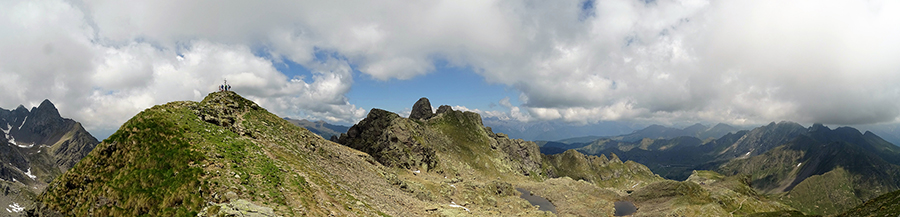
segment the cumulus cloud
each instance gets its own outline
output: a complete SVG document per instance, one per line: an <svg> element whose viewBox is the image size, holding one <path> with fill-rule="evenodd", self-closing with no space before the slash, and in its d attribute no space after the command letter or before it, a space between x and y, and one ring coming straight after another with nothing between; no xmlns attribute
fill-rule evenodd
<svg viewBox="0 0 900 217"><path fill-rule="evenodd" d="M379 80L410 79L434 71L436 62L470 68L490 83L507 85L518 91L520 105L498 102L505 110L481 113L527 121L556 119L577 122L613 120L634 120L654 122L703 121L748 124L782 120L836 124L858 124L896 121L900 111L900 40L900 2L885 0L716 1L700 0L519 1L335 1L313 2L260 1L246 2L195 1L79 1L37 0L0 2L0 68L2 105L33 104L45 98L76 110L68 116L86 121L89 127L112 127L145 107L173 100L197 100L227 77L236 89L281 115L351 123L363 117L365 110L349 103L346 94L352 87L355 71ZM272 66L290 60L313 71L308 77L287 77Z"/></svg>
<svg viewBox="0 0 900 217"><path fill-rule="evenodd" d="M107 26L103 16L122 11L96 6L89 2L83 5L60 1L6 1L0 8L4 17L0 24L0 47L4 48L0 58L0 75L3 79L1 104L12 107L18 104L35 105L47 97L55 102L65 116L77 119L85 124L89 130L112 130L138 112L153 105L178 100L200 100L208 93L214 91L223 79L228 79L233 88L279 115L326 120L331 122L352 123L364 117L365 110L349 103L345 96L353 82L352 71L347 61L332 57L306 60L305 64L312 73L311 78L299 77L289 78L274 68L282 59L263 57L254 53L251 44L224 38L202 38L216 33L202 32L208 35L187 31L171 32L177 36L159 36L140 34L129 35L128 24L148 24L127 19L121 20L126 26ZM135 19L153 19L153 17L131 17Z"/></svg>

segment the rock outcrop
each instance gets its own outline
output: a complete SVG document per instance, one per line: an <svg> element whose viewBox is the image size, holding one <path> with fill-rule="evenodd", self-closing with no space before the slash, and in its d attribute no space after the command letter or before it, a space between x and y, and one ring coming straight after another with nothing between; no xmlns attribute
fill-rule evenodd
<svg viewBox="0 0 900 217"><path fill-rule="evenodd" d="M449 112L451 112L454 110L448 105L440 105L435 114L436 115Z"/></svg>
<svg viewBox="0 0 900 217"><path fill-rule="evenodd" d="M527 176L530 176L533 171L541 171L542 161L540 151L536 144L530 141L525 141L521 139L510 139L507 135L500 133L495 133L491 132L490 128L485 128L491 138L490 143L492 149L498 150L504 153L501 160L505 162L518 162L513 164L513 167L517 172Z"/></svg>
<svg viewBox="0 0 900 217"><path fill-rule="evenodd" d="M539 148L533 142L511 139L502 134L495 134L482 124L480 115L473 112L453 111L448 105L441 106L437 115L431 114L430 103L426 97L415 103L413 112L408 119L391 112L379 109L372 109L365 119L350 128L347 134L343 134L338 141L342 144L368 153L381 163L387 166L411 169L421 169L458 172L470 167L485 173L511 172L527 176L542 174Z"/></svg>
<svg viewBox="0 0 900 217"><path fill-rule="evenodd" d="M410 119L426 119L430 118L435 115L434 114L430 103L428 99L424 97L421 97L413 106L411 112L409 116Z"/></svg>
<svg viewBox="0 0 900 217"><path fill-rule="evenodd" d="M370 154L379 162L387 166L410 169L419 168L423 169L434 168L438 161L433 147L422 144L425 133L425 127L402 117L394 113L379 109L372 109L365 119L350 128L347 133L342 135L338 140L339 143Z"/></svg>

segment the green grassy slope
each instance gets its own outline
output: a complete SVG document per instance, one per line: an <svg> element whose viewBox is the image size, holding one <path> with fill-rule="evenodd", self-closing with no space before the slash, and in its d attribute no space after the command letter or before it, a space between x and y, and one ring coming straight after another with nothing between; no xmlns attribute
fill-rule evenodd
<svg viewBox="0 0 900 217"><path fill-rule="evenodd" d="M845 212L836 216L843 217L891 217L900 215L900 191L889 192L876 198L870 200L853 208L849 209Z"/></svg>
<svg viewBox="0 0 900 217"><path fill-rule="evenodd" d="M135 116L68 172L53 182L45 193L40 196L41 204L29 210L36 214L58 214L80 216L94 215L105 216L194 216L205 208L216 210L228 203L243 200L262 207L271 208L274 214L291 216L298 215L381 215L387 212L396 214L409 211L395 203L406 200L415 201L408 195L390 192L389 172L377 166L368 155L324 140L304 129L295 126L231 92L212 93L202 102L175 102L150 108ZM361 189L360 183L379 188ZM425 206L414 202L406 207Z"/></svg>

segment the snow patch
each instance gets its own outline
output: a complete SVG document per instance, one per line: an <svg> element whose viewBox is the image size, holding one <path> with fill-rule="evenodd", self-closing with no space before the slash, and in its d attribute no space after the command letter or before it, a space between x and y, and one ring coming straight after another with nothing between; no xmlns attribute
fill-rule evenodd
<svg viewBox="0 0 900 217"><path fill-rule="evenodd" d="M17 147L24 148L31 148L35 145L32 144L28 145L21 145L16 142L14 137L9 134L10 129L11 131L11 127L8 123L7 125L7 130L3 130L4 133L6 138L7 139L9 144L19 146ZM21 127L20 125L19 129ZM27 121L27 116L26 119Z"/></svg>
<svg viewBox="0 0 900 217"><path fill-rule="evenodd" d="M10 207L5 209L10 213L18 213L23 212L25 207L20 206L18 203L14 203L9 205L9 206Z"/></svg>
<svg viewBox="0 0 900 217"><path fill-rule="evenodd" d="M26 173L25 174L30 178L33 180L37 179L36 178L36 176L31 174L30 168L28 168Z"/></svg>
<svg viewBox="0 0 900 217"><path fill-rule="evenodd" d="M15 142L14 138L9 134L9 132L11 129L11 125L7 124L7 129L3 131L5 135L5 137L9 142L9 144L16 145L18 146Z"/></svg>
<svg viewBox="0 0 900 217"><path fill-rule="evenodd" d="M17 126L17 129L21 129L22 126L27 122L28 118L28 116L26 116L22 123L18 128Z"/></svg>
<svg viewBox="0 0 900 217"><path fill-rule="evenodd" d="M467 208L460 205L458 205L454 202L451 201L451 204L449 205L450 207L461 208L465 209L468 213L469 212L471 211Z"/></svg>
<svg viewBox="0 0 900 217"><path fill-rule="evenodd" d="M14 144L21 148L30 148L34 147L34 144L22 145L14 143L12 144ZM14 140L9 140L12 141Z"/></svg>

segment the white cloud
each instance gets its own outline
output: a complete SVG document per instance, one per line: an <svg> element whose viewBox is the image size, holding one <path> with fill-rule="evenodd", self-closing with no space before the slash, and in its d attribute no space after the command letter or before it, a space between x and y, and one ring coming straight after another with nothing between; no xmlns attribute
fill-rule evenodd
<svg viewBox="0 0 900 217"><path fill-rule="evenodd" d="M226 78L237 91L279 115L326 120L332 122L354 122L364 117L364 110L348 103L345 95L353 84L350 66L344 61L335 59L309 60L305 63L314 74L308 81L301 78L290 79L274 68L273 63L278 61L254 55L249 44L216 42L205 39L156 38L146 35L126 35L127 31L114 32L121 29L104 26L100 15L120 12L77 7L63 1L15 1L1 3L0 12L5 17L0 25L0 46L4 50L0 64L0 75L3 79L1 103L13 107L18 104L35 105L45 98L53 100L64 115L83 122L89 130L112 130L138 112L151 106L177 100L200 100ZM178 43L165 44L168 39ZM188 36L194 33L179 32Z"/></svg>
<svg viewBox="0 0 900 217"><path fill-rule="evenodd" d="M579 1L360 1L289 2L283 1L229 2L213 1L127 1L86 0L82 2L42 1L0 1L0 78L0 105L34 104L46 97L74 111L67 116L85 121L89 127L111 128L143 108L172 100L199 100L223 78L228 78L236 89L281 115L349 123L364 117L365 110L349 103L346 94L352 86L354 69L376 79L409 79L434 71L436 61L446 61L453 65L472 68L489 82L511 86L521 93L519 106L501 102L508 117L519 120L559 119L569 121L635 120L665 122L706 120L717 122L749 124L781 120L850 124L896 121L900 113L900 44L900 2L885 0L715 1L693 0L620 0L598 1L586 12ZM288 78L272 67L288 59L314 71L310 77Z"/></svg>
<svg viewBox="0 0 900 217"><path fill-rule="evenodd" d="M91 126L112 127L128 118L138 111L153 105L178 100L201 100L208 93L215 90L221 79L228 79L233 89L280 115L308 118L322 119L333 122L346 122L355 121L364 116L364 110L349 104L344 96L348 91L353 81L347 64L337 60L329 60L312 68L314 75L310 83L298 78L289 79L283 74L277 71L269 60L256 56L245 46L227 45L201 41L193 41L190 46L179 53L169 50L160 50L145 44L134 44L127 47L108 48L106 61L98 66L99 70L93 76L94 88L82 109L75 117L83 120ZM121 118L114 121L108 121L109 116Z"/></svg>

